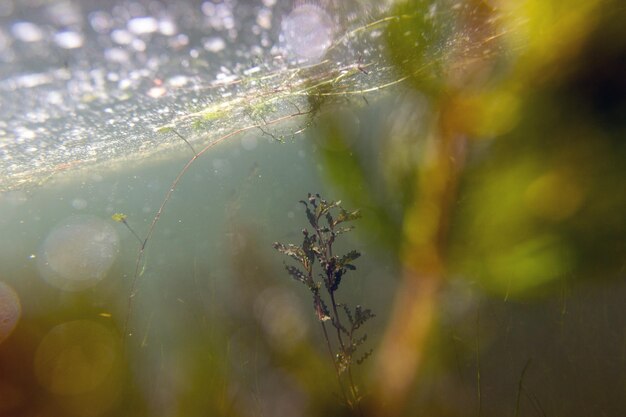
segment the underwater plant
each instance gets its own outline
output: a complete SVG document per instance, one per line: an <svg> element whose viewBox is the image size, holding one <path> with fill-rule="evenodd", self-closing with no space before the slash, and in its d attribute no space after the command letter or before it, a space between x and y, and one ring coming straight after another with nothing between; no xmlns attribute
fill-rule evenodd
<svg viewBox="0 0 626 417"><path fill-rule="evenodd" d="M146 241L141 238L138 234L130 225L127 221L127 215L126 215L122 213L115 213L111 216L112 220L113 220L119 223L123 223L126 227L137 239L142 247L144 247L146 242Z"/></svg>
<svg viewBox="0 0 626 417"><path fill-rule="evenodd" d="M196 161L219 145L244 134L257 130L277 142L284 142L286 138L293 138L313 126L322 105L339 98L362 97L365 103L369 104L366 95L394 87L406 80L407 76L398 77L395 73L388 72L386 67L379 67L367 59L367 55L357 50L365 46L370 36L396 19L406 19L406 16L386 16L356 27L333 42L327 49L327 56L339 55L339 60L327 59L302 66L289 67L261 72L263 66L254 66L252 72L235 75L231 81L218 83L220 88L229 89L219 102L207 105L191 106L188 111L152 129L155 133L170 136L174 135L188 147L192 154L172 181L144 232L133 229L125 213L113 213L112 220L123 224L139 242L134 271L131 275L128 303L123 328L123 339L132 336L132 321L134 300L138 292L140 278L146 270L146 254L156 228L175 190ZM349 40L353 48L350 53L353 59L346 63L343 48ZM217 86L212 84L205 89L212 90Z"/></svg>
<svg viewBox="0 0 626 417"><path fill-rule="evenodd" d="M359 409L361 397L353 379L351 368L354 363L360 364L371 354L372 350L363 353L355 360L356 349L367 340L367 333L357 337L356 333L367 321L375 316L370 309L357 305L352 309L345 303L337 301L336 294L345 275L357 269L352 263L362 255L354 249L341 256L333 253L333 246L338 236L352 230L354 226L346 226L342 224L362 217L357 209L350 212L341 207L341 201L327 201L321 198L319 194L308 194L307 200L300 201L305 207L307 219L312 229L302 228L303 241L301 245L274 243L274 248L281 253L297 260L301 267L285 264L285 269L291 277L305 285L313 296L313 305L317 319L320 323L328 350L331 356L342 394L349 406L354 409ZM344 374L347 379L350 395L346 395L343 382ZM334 332L328 330L327 321L334 328ZM322 287L326 290L327 296L324 301ZM320 282L316 277L322 278Z"/></svg>

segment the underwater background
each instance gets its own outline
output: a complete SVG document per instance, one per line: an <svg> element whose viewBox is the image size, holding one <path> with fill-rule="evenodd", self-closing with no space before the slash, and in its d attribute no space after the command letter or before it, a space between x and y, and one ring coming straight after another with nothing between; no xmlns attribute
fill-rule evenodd
<svg viewBox="0 0 626 417"><path fill-rule="evenodd" d="M626 9L618 0L524 0L286 1L52 1L31 0L0 3L0 416L618 416L626 414L626 223L626 123L626 33L622 24Z"/></svg>

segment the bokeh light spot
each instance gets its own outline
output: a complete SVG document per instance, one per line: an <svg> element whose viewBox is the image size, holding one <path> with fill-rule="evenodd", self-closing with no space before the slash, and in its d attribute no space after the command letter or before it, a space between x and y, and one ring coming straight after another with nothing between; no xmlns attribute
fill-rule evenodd
<svg viewBox="0 0 626 417"><path fill-rule="evenodd" d="M562 172L548 172L541 176L531 183L527 189L525 195L526 203L535 215L539 217L554 221L564 220L574 214L580 206L584 196L583 192L573 176Z"/></svg>
<svg viewBox="0 0 626 417"><path fill-rule="evenodd" d="M326 12L317 6L310 4L303 4L292 11L282 22L282 31L288 51L299 57L311 60L319 60L330 46L333 39L332 21Z"/></svg>
<svg viewBox="0 0 626 417"><path fill-rule="evenodd" d="M52 393L63 395L75 395L85 393L96 389L106 378L113 368L117 353L115 337L104 326L85 320L79 320L61 324L53 328L42 340L35 354L34 367L36 376L40 384Z"/></svg>
<svg viewBox="0 0 626 417"><path fill-rule="evenodd" d="M0 343L7 339L17 325L21 315L21 304L17 293L8 285L0 281Z"/></svg>
<svg viewBox="0 0 626 417"><path fill-rule="evenodd" d="M104 277L116 258L118 251L119 238L113 226L103 220L93 216L74 216L67 219L55 227L50 233L42 246L38 264L41 275L48 283L63 290L76 291L91 287L99 282Z"/></svg>

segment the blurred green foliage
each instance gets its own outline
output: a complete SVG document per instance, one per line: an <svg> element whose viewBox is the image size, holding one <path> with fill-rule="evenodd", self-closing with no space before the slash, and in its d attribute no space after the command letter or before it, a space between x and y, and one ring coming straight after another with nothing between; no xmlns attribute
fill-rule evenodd
<svg viewBox="0 0 626 417"><path fill-rule="evenodd" d="M460 138L461 149L446 149L458 168L459 187L455 187L444 251L448 273L478 282L484 288L509 297L547 290L560 279L618 279L625 257L626 213L626 147L624 143L626 104L625 34L621 22L626 13L617 1L475 1L457 2L412 0L399 3L386 32L389 57L412 87L391 97L355 111L357 116L346 117L346 112L328 111L314 134L322 137L321 154L329 178L350 203L372 210L370 230L385 246L398 252L407 245L400 238L433 227L432 218L420 211L416 225L406 223L426 188L449 178L428 171L433 148L442 147L447 138ZM432 207L431 211L446 215L443 207Z"/></svg>

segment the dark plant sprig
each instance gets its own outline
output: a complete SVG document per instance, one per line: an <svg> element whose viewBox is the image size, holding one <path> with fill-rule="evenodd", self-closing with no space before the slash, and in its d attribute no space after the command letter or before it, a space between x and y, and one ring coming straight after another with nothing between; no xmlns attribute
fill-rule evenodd
<svg viewBox="0 0 626 417"><path fill-rule="evenodd" d="M308 194L307 199L299 201L304 205L306 216L312 231L302 229L303 240L301 245L274 243L274 249L298 262L300 267L285 264L285 269L291 277L307 286L312 295L315 314L321 325L327 346L332 358L341 390L349 406L359 409L360 396L353 380L351 369L354 362L360 364L371 354L371 350L362 355L355 361L354 357L358 347L366 341L367 335L357 337L356 333L366 321L376 316L368 309L364 309L358 304L353 311L346 303L338 303L335 296L343 279L348 272L356 270L354 263L362 254L354 249L341 256L333 254L333 246L338 236L352 230L354 226L346 226L342 224L361 218L360 211L346 211L341 205L341 201L326 201L318 194ZM345 393L342 377L346 373L350 392L349 398ZM335 336L331 338L325 323L329 322L335 330ZM324 301L321 290L323 286L326 290L328 304ZM339 306L343 311L343 319L339 313ZM314 277L320 277L317 282Z"/></svg>

